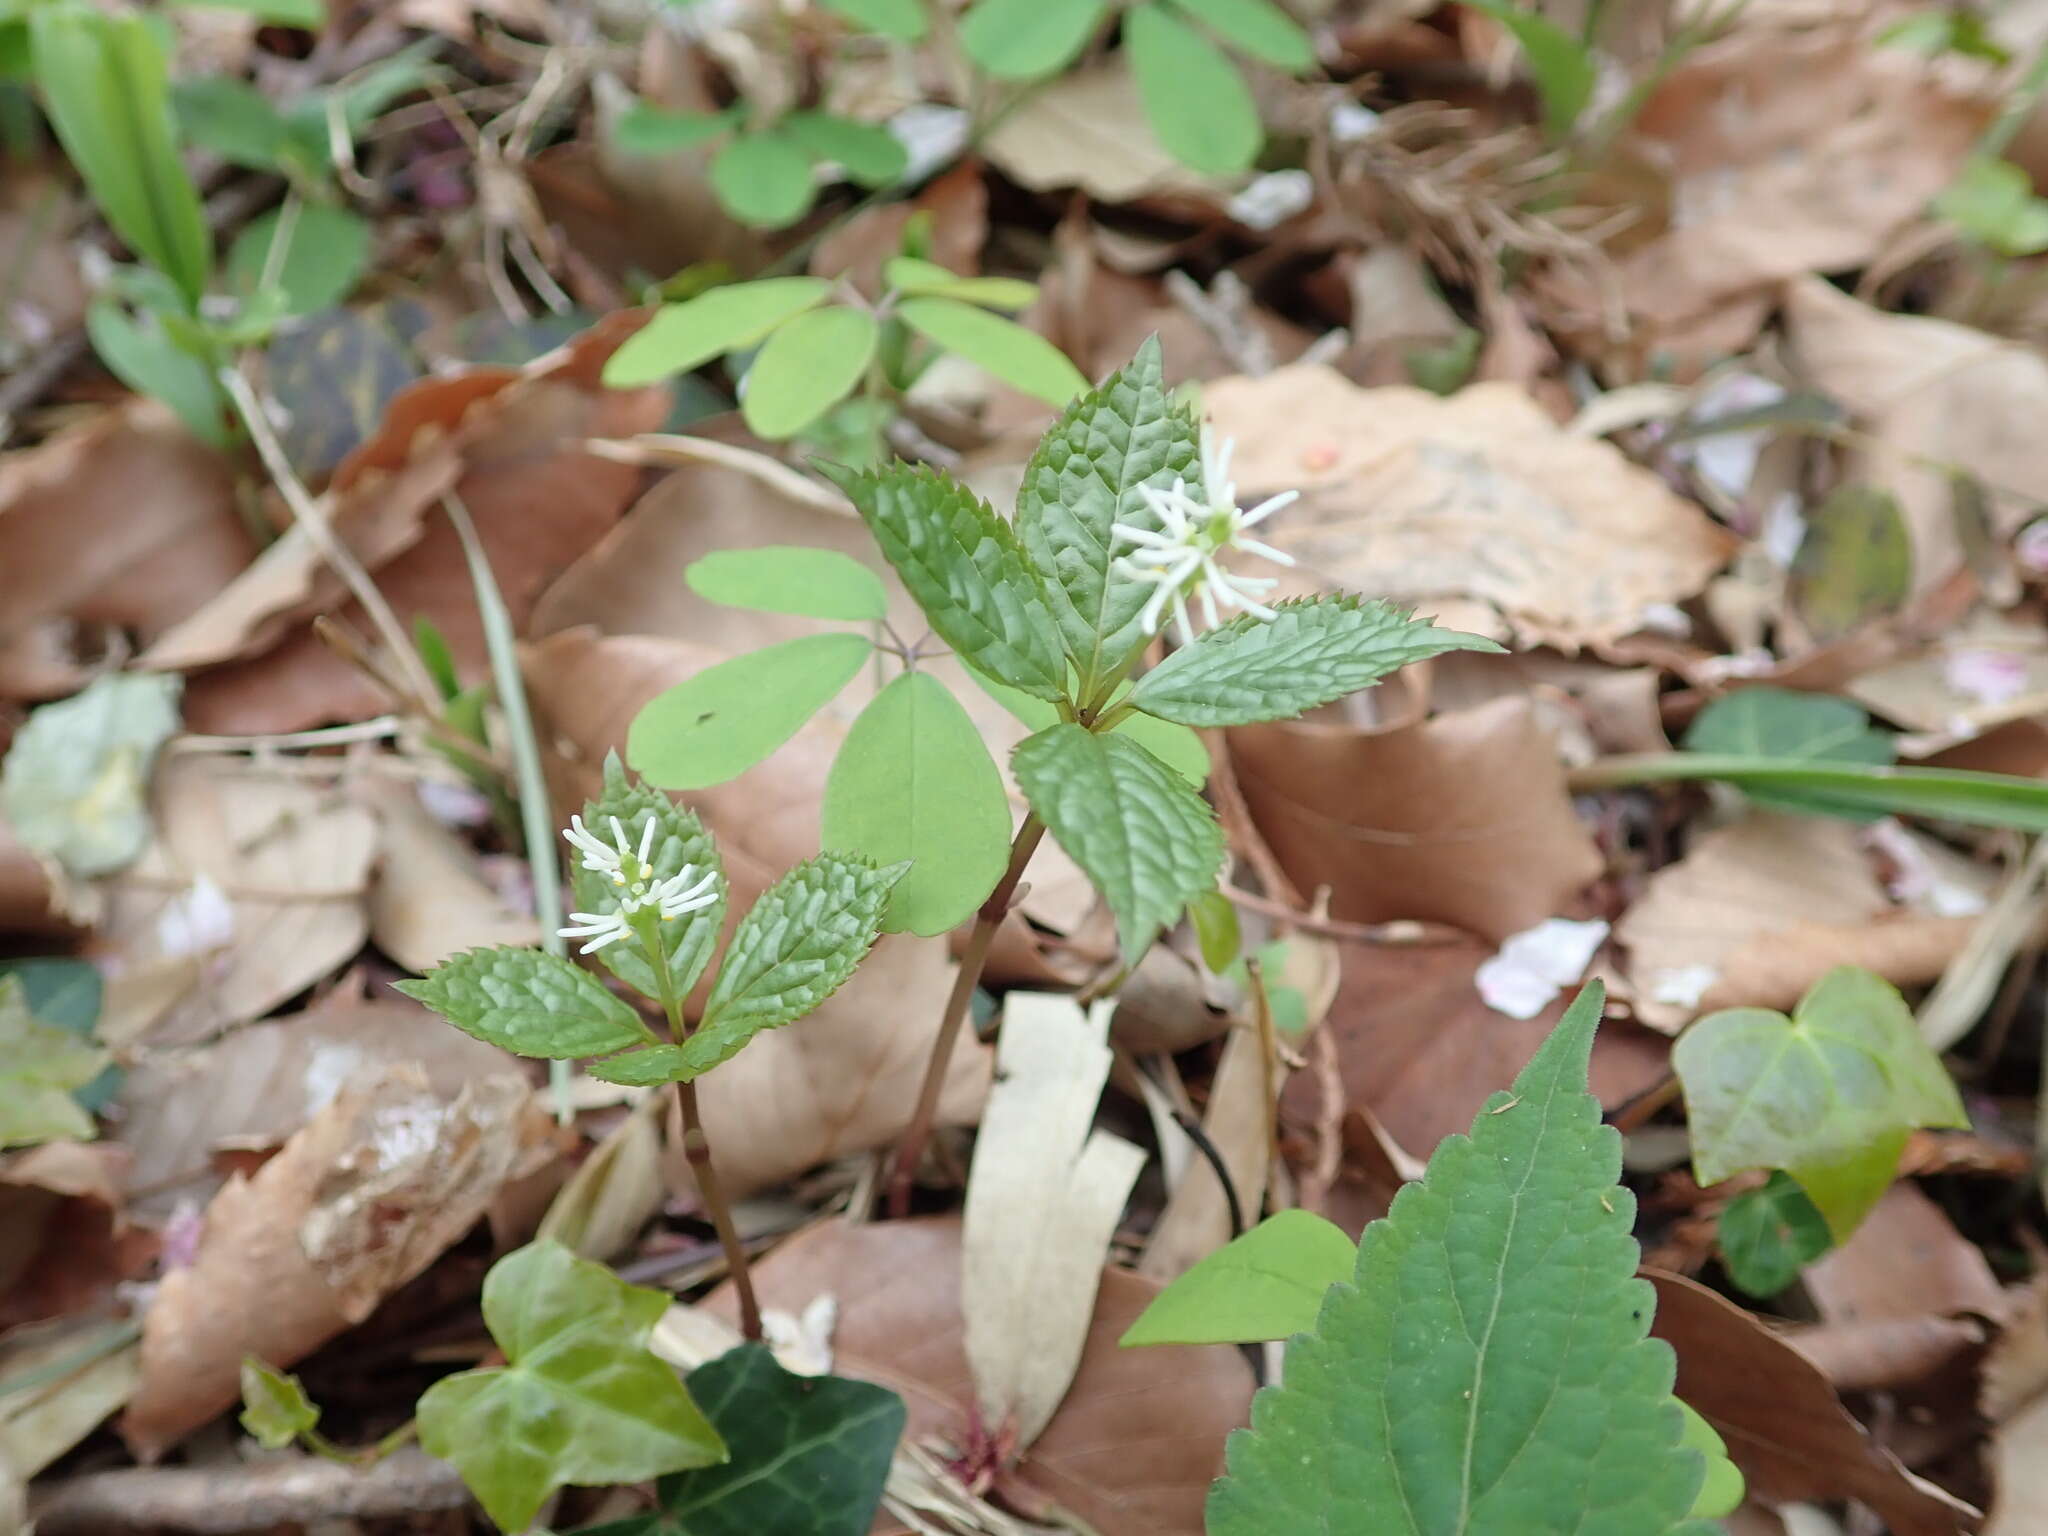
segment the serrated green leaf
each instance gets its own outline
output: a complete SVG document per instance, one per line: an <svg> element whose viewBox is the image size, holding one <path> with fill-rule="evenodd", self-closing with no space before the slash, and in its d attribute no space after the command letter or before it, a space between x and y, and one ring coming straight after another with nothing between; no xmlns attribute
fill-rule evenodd
<svg viewBox="0 0 2048 1536"><path fill-rule="evenodd" d="M1198 788L1206 784L1212 765L1209 752L1199 735L1188 727L1141 713L1130 713L1111 727L1111 732L1135 742ZM1056 706L992 679L977 669L968 667L968 675L985 692L1035 734L1059 722Z"/></svg>
<svg viewBox="0 0 2048 1536"><path fill-rule="evenodd" d="M321 1415L296 1376L273 1367L253 1356L245 1356L239 1369L243 1408L238 1422L266 1450L280 1450L292 1444L302 1433L316 1428Z"/></svg>
<svg viewBox="0 0 2048 1536"><path fill-rule="evenodd" d="M887 617L888 593L875 573L847 555L828 549L780 545L717 551L698 559L685 569L685 581L694 592L712 602L758 611L855 622L879 622Z"/></svg>
<svg viewBox="0 0 2048 1536"><path fill-rule="evenodd" d="M1014 310L1025 308L1036 300L1039 292L1035 284L1015 279L991 277L964 277L932 262L910 257L894 257L884 265L884 280L889 287L903 294L940 296L995 309Z"/></svg>
<svg viewBox="0 0 2048 1536"><path fill-rule="evenodd" d="M1636 1274L1633 1195L1618 1186L1622 1144L1585 1084L1603 994L1597 983L1584 990L1508 1092L1494 1095L1466 1135L1440 1142L1424 1178L1401 1189L1387 1218L1367 1228L1351 1283L1331 1289L1312 1331L1289 1344L1284 1382L1257 1394L1249 1427L1230 1436L1226 1474L1210 1492L1209 1536L1264 1536L1301 1530L1348 1536L1392 1530L1480 1536L1662 1536L1683 1531L1705 1473L1701 1456L1682 1450L1683 1416L1671 1394L1675 1370L1670 1346L1648 1337L1655 1293Z"/></svg>
<svg viewBox="0 0 2048 1536"><path fill-rule="evenodd" d="M1309 35L1290 15L1269 0L1175 0L1180 7L1203 22L1234 47L1263 62L1293 73L1305 72L1314 66L1313 46Z"/></svg>
<svg viewBox="0 0 2048 1536"><path fill-rule="evenodd" d="M21 978L14 975L0 976L0 1148L36 1144L53 1140L92 1140L97 1133L92 1117L73 1096L99 1076L111 1060L109 1054L63 1029L38 1021L30 1010Z"/></svg>
<svg viewBox="0 0 2048 1536"><path fill-rule="evenodd" d="M526 1057L565 1059L607 1054L652 1038L635 1011L589 973L565 959L533 950L494 946L460 953L418 979L395 982L396 989L424 1004L464 1032Z"/></svg>
<svg viewBox="0 0 2048 1536"><path fill-rule="evenodd" d="M1063 698L1067 677L1044 582L1009 525L955 479L926 467L895 464L863 474L827 467L826 471L859 510L883 553L920 606L934 631L967 662L990 675L1049 702Z"/></svg>
<svg viewBox="0 0 2048 1536"><path fill-rule="evenodd" d="M710 181L721 204L732 216L751 226L767 230L781 229L801 218L815 201L816 189L809 156L793 142L773 132L742 133L727 143L711 163Z"/></svg>
<svg viewBox="0 0 2048 1536"><path fill-rule="evenodd" d="M1006 867L1012 820L1001 776L975 724L943 684L923 672L900 674L879 692L858 717L835 758L826 783L822 814L822 847L859 856L884 866L907 861L910 867L892 891L883 922L884 931L908 931L929 937L945 933L970 916L989 895Z"/></svg>
<svg viewBox="0 0 2048 1536"><path fill-rule="evenodd" d="M605 1081L628 1086L653 1087L690 1079L696 1075L689 1057L681 1046L665 1043L647 1047L589 1063L586 1069L590 1075Z"/></svg>
<svg viewBox="0 0 2048 1536"><path fill-rule="evenodd" d="M249 297L273 287L283 295L286 313L304 316L340 303L352 292L367 267L373 234L367 221L347 209L318 203L303 203L287 218L287 210L273 210L252 221L231 246L227 263L230 282L237 292ZM273 259L273 248L282 233L286 241L282 255Z"/></svg>
<svg viewBox="0 0 2048 1536"><path fill-rule="evenodd" d="M1915 1026L1912 1013L1895 987L1870 972L1844 965L1828 972L1804 995L1792 1017L1762 1007L1727 1010L1700 1019L1679 1037L1671 1061L1685 1094L1698 1182L1709 1185L1747 1168L1782 1169L1796 1180L1819 1209L1836 1241L1845 1241L1889 1185L1909 1130L1920 1127L1967 1127L1968 1121L1954 1084Z"/></svg>
<svg viewBox="0 0 2048 1536"><path fill-rule="evenodd" d="M1689 1515L1699 1519L1717 1519L1732 1514L1742 1504L1746 1491L1745 1478L1728 1457L1726 1443L1717 1431L1697 1412L1680 1400L1678 1404L1684 1418L1685 1429L1680 1446L1700 1453L1706 1464L1705 1476Z"/></svg>
<svg viewBox="0 0 2048 1536"><path fill-rule="evenodd" d="M1134 964L1161 930L1176 919L1188 901L1213 886L1223 858L1223 839L1212 812L1187 781L1135 743L1115 734L1096 736L1077 724L1063 723L1024 740L1013 752L1012 771L1018 785L1060 845L1090 877L1115 913L1125 964Z"/></svg>
<svg viewBox="0 0 2048 1536"><path fill-rule="evenodd" d="M87 331L96 355L123 384L170 407L190 431L202 441L223 448L230 442L225 413L226 401L206 364L173 340L156 316L133 317L115 300L103 296L93 301L86 313Z"/></svg>
<svg viewBox="0 0 2048 1536"><path fill-rule="evenodd" d="M116 872L134 859L147 841L151 826L147 800L149 777L158 749L179 727L180 677L141 673L108 673L71 698L33 709L0 764L0 811L24 845L58 861L72 874L88 878Z"/></svg>
<svg viewBox="0 0 2048 1536"><path fill-rule="evenodd" d="M1742 1290L1761 1299L1775 1296L1795 1280L1803 1267L1825 1254L1833 1244L1825 1219L1797 1183L1783 1171L1774 1170L1765 1186L1737 1194L1722 1211L1717 1227L1717 1237L1727 1275Z"/></svg>
<svg viewBox="0 0 2048 1536"><path fill-rule="evenodd" d="M1709 703L1694 720L1680 743L1686 752L1782 759L1788 761L1890 764L1896 750L1890 734L1872 727L1869 716L1852 702L1827 695L1759 686L1739 690ZM1823 794L1780 791L1762 784L1747 791L1759 806L1798 813L1831 814L1869 821L1881 813L1853 803L1837 806Z"/></svg>
<svg viewBox="0 0 2048 1536"><path fill-rule="evenodd" d="M1544 106L1546 131L1555 139L1568 135L1592 98L1599 72L1591 51L1578 39L1551 19L1513 0L1464 0L1468 5L1498 19L1518 41Z"/></svg>
<svg viewBox="0 0 2048 1536"><path fill-rule="evenodd" d="M1087 389L1087 380L1064 354L1043 337L1013 321L952 298L924 296L905 299L896 311L907 326L1022 392L1058 407Z"/></svg>
<svg viewBox="0 0 2048 1536"><path fill-rule="evenodd" d="M820 0L825 8L850 19L870 31L906 42L919 42L926 34L929 24L922 5L916 0Z"/></svg>
<svg viewBox="0 0 2048 1536"><path fill-rule="evenodd" d="M1027 465L1018 500L1017 532L1044 578L1063 642L1080 678L1080 702L1089 702L1118 675L1144 638L1137 619L1154 587L1115 571L1115 523L1157 531L1160 523L1140 492L1146 487L1166 492L1180 479L1194 496L1202 494L1198 426L1191 412L1175 404L1165 387L1158 344L1155 337L1141 346L1131 364L1073 403L1045 437Z"/></svg>
<svg viewBox="0 0 2048 1536"><path fill-rule="evenodd" d="M979 0L962 20L959 33L961 44L971 59L991 75L1004 80L1032 80L1056 73L1077 57L1093 35L1107 11L1105 0Z"/></svg>
<svg viewBox="0 0 2048 1536"><path fill-rule="evenodd" d="M660 925L676 996L687 996L710 958L722 927L730 888L717 847L695 812L675 804L666 794L644 783L629 781L615 753L607 756L602 793L582 808L583 825L601 840L615 841L619 832L636 855L651 819L657 828L649 860L656 879L670 880L689 866L694 879L708 873L715 875L715 902ZM637 944L615 941L595 953L614 974L648 998L660 998L659 977ZM615 885L577 860L571 876L577 911L603 916L615 912L620 905Z"/></svg>
<svg viewBox="0 0 2048 1536"><path fill-rule="evenodd" d="M673 790L700 788L730 780L770 755L849 682L871 652L871 642L862 635L837 633L799 638L715 664L645 704L628 729L627 761L651 783Z"/></svg>
<svg viewBox="0 0 2048 1536"><path fill-rule="evenodd" d="M1280 1211L1204 1258L1166 1286L1119 1340L1122 1346L1256 1342L1285 1339L1314 1327L1328 1290L1352 1276L1358 1248L1340 1227L1306 1210L1293 1209Z"/></svg>
<svg viewBox="0 0 2048 1536"><path fill-rule="evenodd" d="M619 150L629 155L658 156L708 143L731 131L735 121L729 113L681 113L664 110L637 99L612 123L611 140Z"/></svg>
<svg viewBox="0 0 2048 1536"><path fill-rule="evenodd" d="M419 1442L427 1452L454 1464L493 1520L506 1531L525 1530L548 1495L561 1485L602 1486L636 1481L724 1461L726 1446L671 1368L647 1350L647 1337L671 1301L665 1293L629 1285L600 1265L578 1258L557 1242L543 1241L516 1251L494 1265L484 1283L482 1305L486 1326L506 1357L506 1366L458 1373L431 1386L418 1402Z"/></svg>
<svg viewBox="0 0 2048 1536"><path fill-rule="evenodd" d="M759 1031L788 1024L813 1010L849 979L878 936L891 888L904 872L902 865L879 869L865 861L826 852L799 865L763 893L737 926L706 1004L701 1025L680 1047L689 1076L693 1077L732 1057Z"/></svg>
<svg viewBox="0 0 2048 1536"><path fill-rule="evenodd" d="M1342 595L1280 602L1271 621L1247 613L1179 648L1138 680L1128 702L1145 712L1190 726L1220 727L1291 718L1370 686L1401 666L1454 650L1501 652L1502 646L1482 637L1434 627L1390 603Z"/></svg>
<svg viewBox="0 0 2048 1536"><path fill-rule="evenodd" d="M755 345L783 323L821 303L832 291L829 281L811 277L768 278L716 288L681 303L665 306L643 327L623 343L606 364L602 376L608 387L623 388L649 384L697 367L715 357Z"/></svg>
<svg viewBox="0 0 2048 1536"><path fill-rule="evenodd" d="M52 125L104 217L129 246L172 278L188 306L196 307L212 272L212 242L196 188L180 160L169 94L166 53L147 17L138 13L108 13L82 6L37 5L29 17L35 73Z"/></svg>
<svg viewBox="0 0 2048 1536"><path fill-rule="evenodd" d="M1889 492L1866 485L1843 485L1828 495L1809 515L1806 532L1792 563L1790 589L1796 611L1817 640L1832 641L1902 606L1911 590L1913 563L1911 540L1899 504Z"/></svg>
<svg viewBox="0 0 2048 1536"><path fill-rule="evenodd" d="M656 1511L582 1531L584 1536L865 1536L875 1515L905 1418L903 1399L882 1386L833 1376L807 1377L784 1371L764 1345L747 1343L699 1367L688 1378L689 1389L734 1452L728 1463L661 1479Z"/></svg>
<svg viewBox="0 0 2048 1536"><path fill-rule="evenodd" d="M1230 176L1247 170L1256 158L1264 135L1257 106L1240 72L1214 44L1158 3L1142 3L1127 13L1124 30L1125 46L1147 118L1163 148L1189 167L1211 175Z"/></svg>
<svg viewBox="0 0 2048 1536"><path fill-rule="evenodd" d="M817 159L841 165L851 180L867 188L882 188L900 180L908 166L908 154L900 141L888 129L823 112L803 110L789 113L778 122L778 131Z"/></svg>
<svg viewBox="0 0 2048 1536"><path fill-rule="evenodd" d="M873 315L864 309L836 306L812 310L786 322L769 337L746 375L741 411L751 431L770 441L788 438L808 426L859 384L874 354L880 329Z"/></svg>

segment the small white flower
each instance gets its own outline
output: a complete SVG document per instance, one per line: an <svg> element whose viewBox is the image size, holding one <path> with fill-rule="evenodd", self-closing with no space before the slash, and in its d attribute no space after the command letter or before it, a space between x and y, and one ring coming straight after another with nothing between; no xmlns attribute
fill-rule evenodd
<svg viewBox="0 0 2048 1536"><path fill-rule="evenodd" d="M633 934L632 917L643 911L654 908L662 920L672 920L710 905L717 900L715 870L698 875L694 865L687 865L667 879L656 878L651 862L656 823L652 817L647 821L637 853L629 847L624 827L617 817L610 818L614 842L608 845L585 827L580 816L574 816L564 838L583 854L582 867L606 878L618 891L619 906L610 913L570 912L573 925L559 930L561 937L588 939L579 952L586 955Z"/></svg>
<svg viewBox="0 0 2048 1536"><path fill-rule="evenodd" d="M1185 600L1191 588L1200 600L1208 627L1219 624L1218 601L1271 621L1277 614L1259 598L1278 584L1275 579L1234 576L1221 569L1218 558L1229 549L1247 551L1283 565L1294 565L1294 557L1248 536L1248 530L1298 497L1298 490L1274 496L1247 511L1236 506L1235 485L1228 477L1233 441L1225 439L1219 448L1206 425L1201 436L1204 500L1190 494L1184 480L1177 478L1170 492L1142 486L1141 494L1162 525L1159 531L1118 523L1111 528L1116 542L1137 546L1114 562L1122 573L1156 586L1139 617L1145 634L1157 633L1166 605L1171 602L1181 642L1194 639Z"/></svg>

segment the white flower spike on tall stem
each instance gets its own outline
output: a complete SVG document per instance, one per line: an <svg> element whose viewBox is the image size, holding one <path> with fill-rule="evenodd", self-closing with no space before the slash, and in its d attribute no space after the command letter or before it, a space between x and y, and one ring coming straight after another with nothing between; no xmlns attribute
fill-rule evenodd
<svg viewBox="0 0 2048 1536"><path fill-rule="evenodd" d="M1190 590L1199 599L1208 628L1219 624L1219 602L1270 621L1276 613L1259 599L1278 584L1275 579L1235 576L1222 569L1218 558L1228 550L1242 550L1291 567L1295 562L1292 556L1248 536L1248 530L1298 497L1298 490L1273 496L1247 511L1236 506L1236 488L1228 474L1234 443L1226 438L1219 445L1206 424L1201 431L1202 499L1189 494L1185 481L1177 477L1170 492L1142 486L1140 492L1162 526L1159 532L1120 523L1111 527L1115 541L1136 547L1114 563L1123 574L1153 584L1156 589L1139 614L1141 625L1147 635L1157 634L1165 609L1170 602L1181 643L1190 643L1194 637L1186 603Z"/></svg>
<svg viewBox="0 0 2048 1536"><path fill-rule="evenodd" d="M564 833L565 839L582 854L582 867L606 878L619 892L619 906L610 913L570 912L571 925L558 930L563 938L588 940L578 952L588 954L634 934L633 918L644 911L655 909L660 920L671 920L713 904L717 899L715 870L697 876L695 865L687 865L667 879L656 879L651 862L656 823L651 816L645 827L637 853L629 847L625 831L618 817L609 818L615 843L607 844L588 830L579 814Z"/></svg>

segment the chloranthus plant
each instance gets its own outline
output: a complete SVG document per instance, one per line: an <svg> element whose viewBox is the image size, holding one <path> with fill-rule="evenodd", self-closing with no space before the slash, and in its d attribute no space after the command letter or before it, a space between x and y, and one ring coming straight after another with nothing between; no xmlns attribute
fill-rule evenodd
<svg viewBox="0 0 2048 1536"><path fill-rule="evenodd" d="M975 919L914 1114L897 1156L890 1202L902 1210L944 1073L992 940L1046 831L1089 876L1115 917L1126 967L1218 881L1224 840L1199 787L1208 759L1193 730L1291 718L1369 686L1402 665L1456 649L1496 649L1489 640L1436 628L1387 603L1344 593L1268 603L1274 581L1235 568L1244 552L1287 563L1256 531L1291 495L1240 508L1229 475L1230 454L1165 387L1157 342L1147 342L1130 365L1069 404L1027 463L1013 519L1004 517L948 474L908 464L824 471L847 494L930 631L908 643L891 620L888 594L870 569L833 551L782 549L721 552L685 574L698 593L733 605L806 616L841 626L719 663L647 703L628 733L628 761L653 784L685 791L731 779L768 756L873 662L893 672L851 726L826 781L821 825L828 850L906 872L891 888L880 926L934 936ZM935 642L1031 730L1008 764L1030 811L1014 828L1001 774L959 700L927 670ZM1176 644L1156 666L1141 665L1160 638Z"/></svg>

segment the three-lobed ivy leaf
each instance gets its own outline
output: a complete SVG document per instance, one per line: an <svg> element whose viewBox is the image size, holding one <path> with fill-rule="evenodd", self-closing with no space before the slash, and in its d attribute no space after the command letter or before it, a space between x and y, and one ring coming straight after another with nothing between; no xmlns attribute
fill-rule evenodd
<svg viewBox="0 0 2048 1536"><path fill-rule="evenodd" d="M310 1399L296 1376L273 1367L253 1356L245 1357L240 1367L240 1382L243 1407L238 1422L266 1450L281 1450L295 1441L302 1434L315 1428L322 1414Z"/></svg>
<svg viewBox="0 0 2048 1536"><path fill-rule="evenodd" d="M856 506L882 551L939 636L968 663L1010 685L1050 702L1063 698L1067 673L1043 580L1012 529L988 505L950 477L926 468L898 464L858 473L828 466L826 471Z"/></svg>
<svg viewBox="0 0 2048 1536"><path fill-rule="evenodd" d="M31 712L0 764L0 812L24 844L62 864L69 873L86 878L113 873L135 859L148 840L152 826L147 800L150 773L159 748L178 729L181 678L159 674L107 673L70 698L42 705Z"/></svg>
<svg viewBox="0 0 2048 1536"><path fill-rule="evenodd" d="M1782 1170L1774 1170L1764 1186L1737 1194L1721 1212L1716 1235L1729 1280L1746 1293L1761 1298L1773 1297L1790 1285L1805 1266L1825 1254L1833 1244L1826 1220L1798 1184Z"/></svg>
<svg viewBox="0 0 2048 1536"><path fill-rule="evenodd" d="M1704 1456L1683 1449L1684 1417L1671 1393L1676 1369L1669 1345L1648 1337L1655 1295L1637 1271L1633 1196L1618 1185L1622 1145L1585 1083L1603 992L1596 983L1584 990L1508 1092L1493 1095L1466 1135L1440 1142L1423 1179L1400 1190L1387 1217L1366 1229L1351 1284L1331 1289L1313 1329L1289 1344L1284 1382L1257 1394L1249 1427L1230 1436L1226 1474L1210 1491L1209 1536L1268 1536L1275 1531L1370 1532L1393 1529L1495 1536L1572 1531L1584 1536L1692 1536L1709 1531L1689 1518L1705 1476Z"/></svg>
<svg viewBox="0 0 2048 1536"><path fill-rule="evenodd" d="M860 855L882 866L908 861L909 869L892 889L883 929L936 937L970 916L990 893L1005 869L1011 832L1011 811L999 772L976 725L946 687L924 672L907 672L892 680L861 712L839 750L826 781L822 814L822 845L826 850Z"/></svg>
<svg viewBox="0 0 2048 1536"><path fill-rule="evenodd" d="M92 1140L97 1131L92 1117L73 1095L100 1075L111 1059L109 1054L67 1030L38 1020L30 1010L22 978L11 974L0 976L0 1148L37 1144L52 1140Z"/></svg>
<svg viewBox="0 0 2048 1536"><path fill-rule="evenodd" d="M1357 1247L1340 1227L1306 1210L1281 1210L1197 1263L1162 1290L1118 1342L1125 1346L1257 1342L1284 1339L1313 1328L1329 1288L1350 1278L1356 1263Z"/></svg>
<svg viewBox="0 0 2048 1536"><path fill-rule="evenodd" d="M696 876L715 874L715 902L660 925L676 996L687 996L710 958L723 922L730 887L716 845L695 811L676 805L667 795L645 783L630 781L614 752L607 757L601 794L582 808L585 827L600 840L615 840L614 819L628 849L638 853L650 819L657 828L649 856L655 878L669 880L689 866ZM660 997L660 984L654 969L637 943L615 942L595 952L613 973L646 997ZM579 859L571 873L577 911L607 916L619 907L618 890L606 877L584 867Z"/></svg>
<svg viewBox="0 0 2048 1536"><path fill-rule="evenodd" d="M1223 858L1223 839L1212 811L1184 778L1125 736L1093 734L1078 724L1062 723L1026 739L1013 751L1012 773L1036 814L1102 892L1116 918L1125 964L1134 964L1161 929L1176 920L1187 902L1213 886Z"/></svg>
<svg viewBox="0 0 2048 1536"><path fill-rule="evenodd" d="M1055 406L1062 406L1087 388L1087 380L1060 349L1033 330L952 296L925 295L902 299L896 313L908 327L1020 391Z"/></svg>
<svg viewBox="0 0 2048 1536"><path fill-rule="evenodd" d="M647 1350L647 1337L671 1301L663 1292L629 1285L602 1266L577 1257L561 1244L543 1240L516 1251L495 1264L483 1283L482 1308L486 1326L506 1358L505 1366L460 1372L431 1386L418 1403L419 1442L428 1453L453 1463L492 1519L505 1531L525 1530L549 1494L563 1485L600 1486L638 1481L724 1461L727 1448L672 1368Z"/></svg>
<svg viewBox="0 0 2048 1536"><path fill-rule="evenodd" d="M694 593L715 603L758 611L853 622L879 622L887 617L888 595L879 577L866 566L839 551L801 546L763 546L712 552L689 564L683 579Z"/></svg>
<svg viewBox="0 0 2048 1536"><path fill-rule="evenodd" d="M1279 603L1270 622L1247 613L1178 649L1139 679L1128 701L1145 712L1190 726L1219 727L1290 718L1372 685L1399 667L1453 650L1501 651L1499 644L1479 636L1439 629L1388 602L1339 595Z"/></svg>
<svg viewBox="0 0 2048 1536"><path fill-rule="evenodd" d="M766 1346L746 1343L697 1368L687 1379L690 1392L732 1450L730 1462L664 1477L658 1485L656 1511L582 1531L583 1536L865 1536L878 1507L907 1414L902 1399L888 1388L837 1376L799 1376L783 1369Z"/></svg>
<svg viewBox="0 0 2048 1536"><path fill-rule="evenodd" d="M1694 720L1681 741L1686 752L1781 759L1788 762L1890 764L1896 755L1892 735L1873 727L1868 714L1852 702L1832 696L1766 686L1744 688L1709 703ZM1828 814L1866 822L1881 813L1863 804L1834 802L1824 791L1785 790L1759 785L1746 787L1746 793L1759 806L1797 813Z"/></svg>
<svg viewBox="0 0 2048 1536"><path fill-rule="evenodd" d="M607 362L602 376L608 387L621 388L650 384L697 367L715 357L755 345L788 320L822 303L832 290L825 279L803 276L765 279L719 287L680 303L666 306L622 344Z"/></svg>
<svg viewBox="0 0 2048 1536"><path fill-rule="evenodd" d="M762 438L773 441L789 438L813 423L859 383L873 358L880 333L876 318L865 309L831 305L801 314L779 327L760 350L746 376L741 410L748 427Z"/></svg>
<svg viewBox="0 0 2048 1536"><path fill-rule="evenodd" d="M1056 73L1081 53L1108 10L1104 0L979 0L961 21L959 32L962 47L977 65L1000 80L1030 80Z"/></svg>
<svg viewBox="0 0 2048 1536"><path fill-rule="evenodd" d="M1869 971L1844 965L1828 972L1810 988L1791 1017L1763 1007L1726 1010L1696 1021L1675 1044L1671 1062L1685 1094L1697 1180L1705 1186L1749 1168L1781 1169L1792 1176L1823 1215L1836 1242L1848 1237L1889 1186L1910 1129L1922 1127L1966 1127L1969 1123L1954 1083L1915 1025L1913 1015L1896 988Z"/></svg>
<svg viewBox="0 0 2048 1536"><path fill-rule="evenodd" d="M1044 438L1027 466L1018 499L1017 533L1043 576L1062 640L1080 678L1080 700L1087 702L1117 675L1144 639L1137 618L1155 588L1114 569L1119 551L1111 528L1118 523L1157 532L1160 523L1141 493L1146 487L1165 492L1179 479L1201 495L1199 429L1191 411L1174 403L1165 385L1157 339L1143 344L1131 363L1070 406Z"/></svg>
<svg viewBox="0 0 2048 1536"><path fill-rule="evenodd" d="M465 1032L524 1057L564 1059L609 1054L652 1037L634 1010L586 971L567 960L532 949L493 947L459 953L417 980L394 982L396 989L428 1007Z"/></svg>

